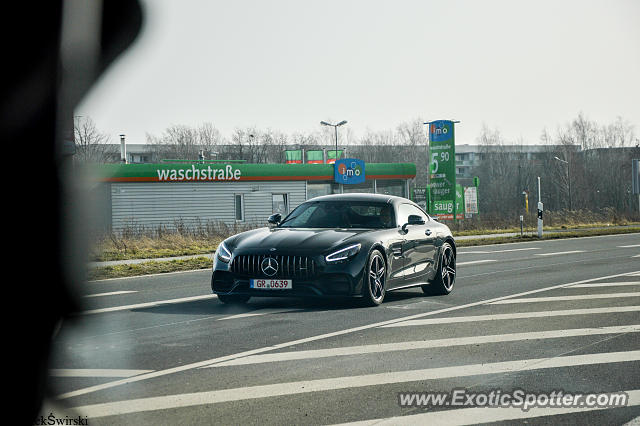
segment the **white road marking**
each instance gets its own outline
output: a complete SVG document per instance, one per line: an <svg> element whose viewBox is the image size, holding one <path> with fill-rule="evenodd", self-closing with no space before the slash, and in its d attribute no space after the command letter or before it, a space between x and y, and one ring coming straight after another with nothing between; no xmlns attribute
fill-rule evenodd
<svg viewBox="0 0 640 426"><path fill-rule="evenodd" d="M621 307L591 308L584 309L562 310L534 312L526 312L506 314L498 314L473 316L451 317L411 320L387 325L380 327L382 328L429 325L485 321L505 320L529 318L542 318L560 316L585 315L598 314L606 314L632 312L640 312L640 306L625 306Z"/></svg>
<svg viewBox="0 0 640 426"><path fill-rule="evenodd" d="M478 264L485 263L496 262L496 260L475 260L477 261L458 262L456 262L457 267L458 266L465 265Z"/></svg>
<svg viewBox="0 0 640 426"><path fill-rule="evenodd" d="M565 408L553 407L534 407L525 411L520 407L490 408L480 407L434 411L418 414L379 419L373 419L340 424L334 426L362 426L385 425L412 425L443 424L457 426L501 422L499 421L518 420L547 416L552 416L618 408L588 407L569 407ZM640 390L627 390L628 400L627 407L632 407L640 405Z"/></svg>
<svg viewBox="0 0 640 426"><path fill-rule="evenodd" d="M605 287L628 286L640 285L640 281L633 281L631 282L617 282L595 283L579 284L568 287L570 288L582 288Z"/></svg>
<svg viewBox="0 0 640 426"><path fill-rule="evenodd" d="M551 253L537 253L534 255L539 256L554 256L567 254L582 253L586 251L582 250L574 250L572 251L555 252Z"/></svg>
<svg viewBox="0 0 640 426"><path fill-rule="evenodd" d="M151 372L154 370L142 370L120 369L49 369L49 376L60 377L130 377Z"/></svg>
<svg viewBox="0 0 640 426"><path fill-rule="evenodd" d="M353 376L282 383L209 391L125 400L74 407L76 411L90 418L195 406L246 400L333 390L440 379L507 373L599 364L605 364L640 361L640 351L627 351L544 358L442 367L417 370L399 371Z"/></svg>
<svg viewBox="0 0 640 426"><path fill-rule="evenodd" d="M523 248L511 249L497 250L491 251L494 253L508 252L519 251L538 250L541 248L537 247L531 247L529 248Z"/></svg>
<svg viewBox="0 0 640 426"><path fill-rule="evenodd" d="M222 367L288 361L323 358L339 356L359 355L377 353L446 347L527 340L563 338L581 336L640 332L640 325L625 325L608 327L544 331L540 332L532 332L477 336L416 341L398 342L384 344L366 345L325 349L285 352L269 354L263 354L241 358L212 365L207 367Z"/></svg>
<svg viewBox="0 0 640 426"><path fill-rule="evenodd" d="M494 250L490 252L493 253L499 253L508 252L523 251L536 250L540 250L540 248L538 247L530 247L528 248L520 248L512 249Z"/></svg>
<svg viewBox="0 0 640 426"><path fill-rule="evenodd" d="M615 278L635 273L640 274L640 271L636 271L606 276L596 277L580 281L557 285L553 286L480 301L407 316L394 319L341 330L277 344L254 349L242 352L165 369L134 377L117 380L106 383L79 389L58 395L56 399L65 399L140 381L193 369L219 362L222 362L237 358L271 351L301 344L343 335L396 323L463 309L470 307L483 305L494 301L523 296L565 287L576 284Z"/></svg>
<svg viewBox="0 0 640 426"><path fill-rule="evenodd" d="M458 253L459 255L470 254L482 254L501 253L508 252L523 251L536 250L540 250L540 248L538 247L531 247L527 248L505 249L500 250L482 251L459 251Z"/></svg>
<svg viewBox="0 0 640 426"><path fill-rule="evenodd" d="M527 303L552 302L558 301L581 300L616 298L621 298L636 297L640 296L640 292L634 292L632 293L601 294L560 296L547 297L529 298L504 300L488 303L491 304L504 304Z"/></svg>
<svg viewBox="0 0 640 426"><path fill-rule="evenodd" d="M640 244L634 244L632 245L626 245L616 246L619 248L631 248L640 247Z"/></svg>
<svg viewBox="0 0 640 426"><path fill-rule="evenodd" d="M80 315L86 315L103 313L112 312L135 309L153 307L168 304L172 304L217 298L216 295L211 294L209 295L204 295L172 299L162 300L150 302L128 305L96 309L79 312Z"/></svg>
<svg viewBox="0 0 640 426"><path fill-rule="evenodd" d="M126 294L133 293L137 293L137 291L116 291L112 292L103 293L84 295L83 297L87 298L98 297L108 296L115 295Z"/></svg>
<svg viewBox="0 0 640 426"><path fill-rule="evenodd" d="M227 320L244 318L263 315L280 313L297 312L302 309L289 309L267 308L263 308L265 309L260 309L250 312L234 315L226 317L220 318L217 320Z"/></svg>
<svg viewBox="0 0 640 426"><path fill-rule="evenodd" d="M639 255L632 256L632 258L636 258L640 257L640 253Z"/></svg>

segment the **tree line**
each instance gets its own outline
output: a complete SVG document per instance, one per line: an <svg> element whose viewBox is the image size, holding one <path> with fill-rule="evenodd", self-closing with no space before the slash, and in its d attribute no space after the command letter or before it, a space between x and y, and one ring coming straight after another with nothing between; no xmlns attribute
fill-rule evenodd
<svg viewBox="0 0 640 426"><path fill-rule="evenodd" d="M541 194L547 210L588 210L613 209L617 212L631 214L638 209L638 199L631 192L631 159L640 158L639 141L631 124L620 117L608 124L599 124L580 113L576 118L552 132L544 128L537 144L527 144L521 139L515 141L504 138L498 130L484 125L476 139L477 151L472 162L471 175L480 177L479 206L481 214L497 216L511 216L524 213L525 193L529 200L529 212L534 212L537 201L537 178L541 177ZM198 126L172 125L159 135L146 134L146 145L152 161L179 159L183 160L222 159L244 160L249 163L281 163L285 161L284 150L298 147L306 149L333 148L335 142L333 129L326 127L311 132L287 134L276 130L251 127L235 129L229 137L224 136L212 123L204 123ZM367 131L357 138L349 128L339 130L339 148L346 147L348 156L362 159L366 162L411 162L416 164L417 174L414 185L418 187L427 187L428 152L423 119L417 118L400 124L393 129L378 131ZM119 148L95 124L89 117L80 117L75 123L76 160L82 162L104 163L119 160ZM468 180L462 179L460 183L467 186Z"/></svg>

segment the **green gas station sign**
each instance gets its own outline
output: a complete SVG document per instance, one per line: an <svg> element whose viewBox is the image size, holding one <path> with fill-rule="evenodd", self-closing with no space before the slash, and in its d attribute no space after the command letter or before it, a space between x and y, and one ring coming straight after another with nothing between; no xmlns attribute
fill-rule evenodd
<svg viewBox="0 0 640 426"><path fill-rule="evenodd" d="M426 123L429 127L428 131L429 137L430 160L429 169L430 180L431 200L430 212L442 219L453 219L457 211L456 206L456 173L454 127L454 122L449 120L439 120Z"/></svg>

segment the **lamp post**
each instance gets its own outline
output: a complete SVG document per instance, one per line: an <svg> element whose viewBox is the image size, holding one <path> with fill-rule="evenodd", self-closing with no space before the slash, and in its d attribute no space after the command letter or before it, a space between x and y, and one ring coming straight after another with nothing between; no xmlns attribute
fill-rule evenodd
<svg viewBox="0 0 640 426"><path fill-rule="evenodd" d="M561 162L566 164L567 166L567 172L568 186L569 206L569 210L572 211L572 206L571 187L570 166L570 162L559 158L559 157L555 156L554 159Z"/></svg>
<svg viewBox="0 0 640 426"><path fill-rule="evenodd" d="M336 124L333 124L323 121L320 122L321 125L334 127L335 133L335 151L336 159L335 159L337 162L338 152L338 143L337 128L347 123L346 119Z"/></svg>

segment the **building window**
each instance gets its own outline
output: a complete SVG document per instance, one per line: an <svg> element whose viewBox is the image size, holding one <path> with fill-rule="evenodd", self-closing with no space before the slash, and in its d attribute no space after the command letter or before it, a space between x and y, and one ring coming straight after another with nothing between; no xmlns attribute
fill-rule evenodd
<svg viewBox="0 0 640 426"><path fill-rule="evenodd" d="M279 213L284 218L289 212L288 203L288 199L287 194L272 194L272 214Z"/></svg>
<svg viewBox="0 0 640 426"><path fill-rule="evenodd" d="M327 195L332 193L332 188L331 183L327 183L307 182L307 199L310 199L319 196Z"/></svg>
<svg viewBox="0 0 640 426"><path fill-rule="evenodd" d="M373 193L373 180L368 180L363 183L357 184L344 184L344 193Z"/></svg>
<svg viewBox="0 0 640 426"><path fill-rule="evenodd" d="M241 194L235 194L235 220L238 221L243 221L244 219L244 204L243 195Z"/></svg>
<svg viewBox="0 0 640 426"><path fill-rule="evenodd" d="M388 195L393 195L402 197L406 197L405 191L406 183L405 181L396 179L384 180L378 179L376 185L377 193Z"/></svg>

